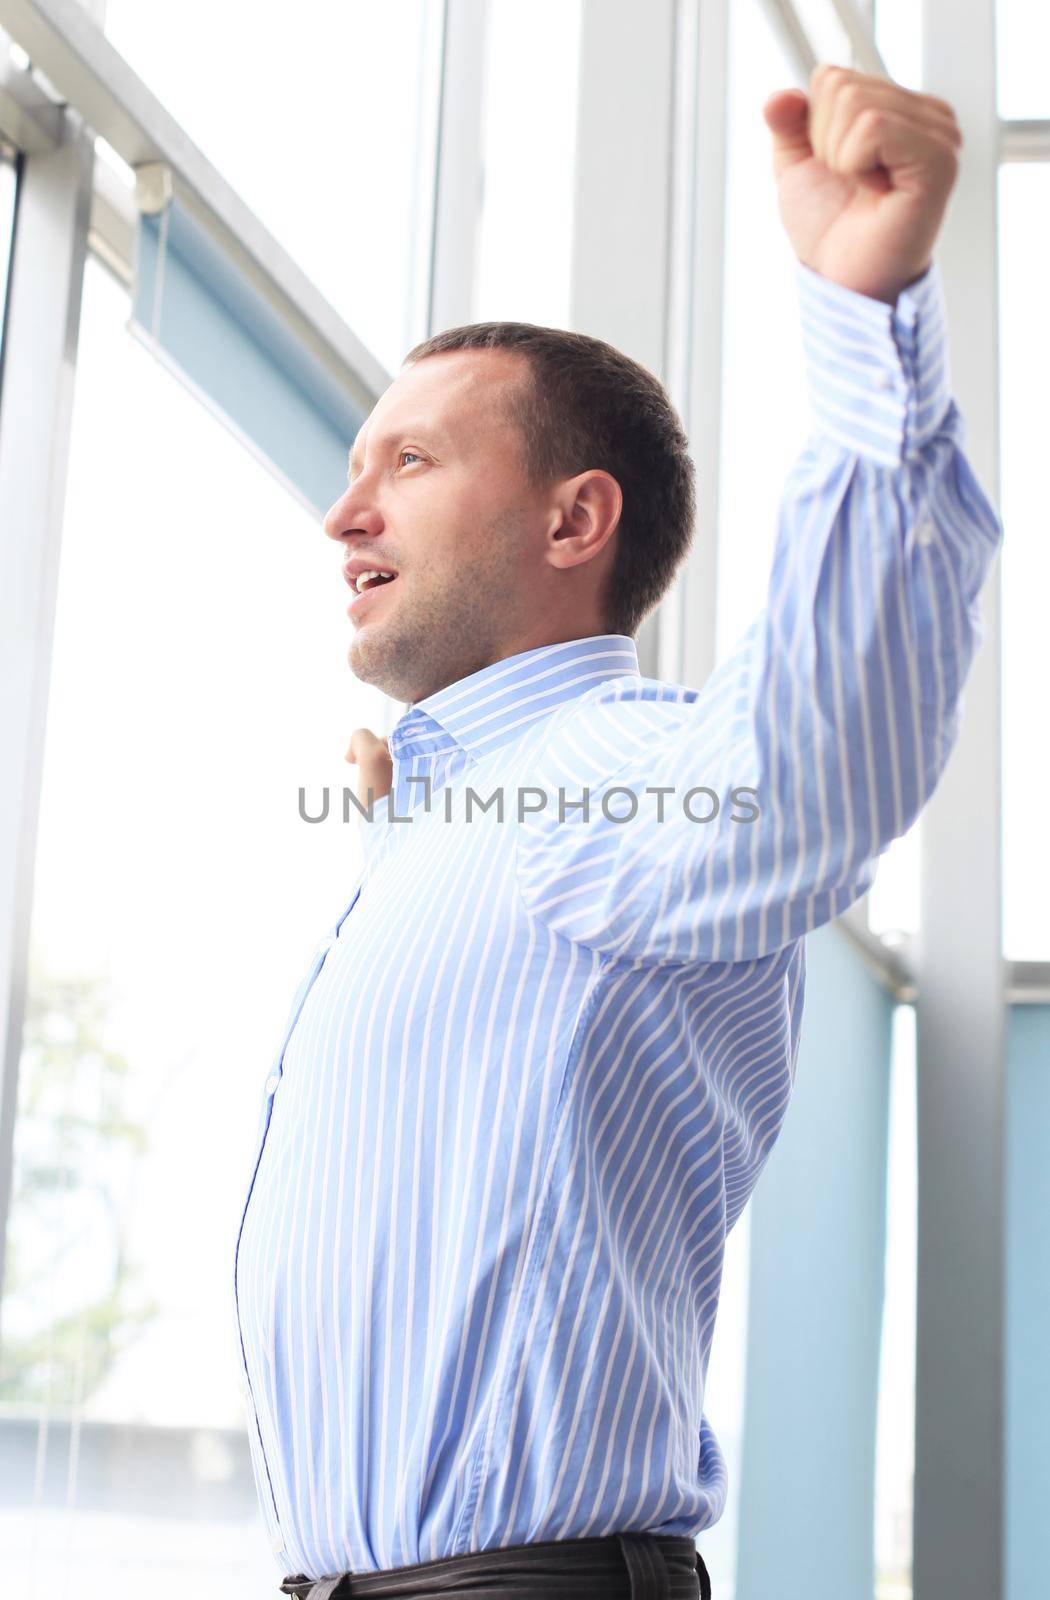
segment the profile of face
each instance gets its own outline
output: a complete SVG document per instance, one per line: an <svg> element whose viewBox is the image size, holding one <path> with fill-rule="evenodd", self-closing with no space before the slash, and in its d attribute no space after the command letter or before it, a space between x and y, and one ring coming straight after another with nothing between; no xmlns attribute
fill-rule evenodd
<svg viewBox="0 0 1050 1600"><path fill-rule="evenodd" d="M497 660L544 643L603 632L597 596L613 555L621 502L619 486L609 474L595 469L541 488L528 482L521 435L512 407L515 386L529 380L525 357L500 349L435 354L406 367L382 395L353 443L347 487L324 519L324 533L340 543L347 581L366 568L395 576L358 594L351 583L349 613L354 632L347 658L356 677L409 704Z"/></svg>

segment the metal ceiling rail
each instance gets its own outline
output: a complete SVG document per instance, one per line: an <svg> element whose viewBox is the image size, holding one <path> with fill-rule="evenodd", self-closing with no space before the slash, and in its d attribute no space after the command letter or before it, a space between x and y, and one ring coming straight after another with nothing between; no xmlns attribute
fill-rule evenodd
<svg viewBox="0 0 1050 1600"><path fill-rule="evenodd" d="M859 907L855 905L837 918L835 925L853 946L877 981L897 1003L915 1004L919 991L918 960L918 939L913 935L901 936L894 942L870 929L857 914ZM1028 960L1003 960L1004 999L1008 1006L1050 1005L1050 961Z"/></svg>
<svg viewBox="0 0 1050 1600"><path fill-rule="evenodd" d="M1008 1003L1014 1005L1050 1005L1050 962L1033 960L1018 960L1005 962L1005 997Z"/></svg>
<svg viewBox="0 0 1050 1600"><path fill-rule="evenodd" d="M176 198L189 210L287 327L363 411L371 408L390 376L292 259L127 64L76 0L0 0L0 24L61 96L133 168L159 163L171 170Z"/></svg>
<svg viewBox="0 0 1050 1600"><path fill-rule="evenodd" d="M30 75L14 68L5 54L0 39L0 135L15 148L29 155L38 154L56 149L62 138L62 108L52 102Z"/></svg>

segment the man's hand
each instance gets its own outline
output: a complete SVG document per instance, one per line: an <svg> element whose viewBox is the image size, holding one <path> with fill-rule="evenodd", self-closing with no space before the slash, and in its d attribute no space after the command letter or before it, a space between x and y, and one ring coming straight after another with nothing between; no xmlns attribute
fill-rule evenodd
<svg viewBox="0 0 1050 1600"><path fill-rule="evenodd" d="M909 91L885 79L822 63L811 73L809 94L795 88L776 92L763 106L763 115L773 135L773 163L781 218L798 258L813 271L858 293L890 303L927 269L955 178L962 139L952 107L935 96Z"/></svg>
<svg viewBox="0 0 1050 1600"><path fill-rule="evenodd" d="M387 740L376 735L369 728L360 728L354 731L345 757L346 761L358 767L355 789L359 802L367 808L369 804L369 789L373 799L377 800L389 794L392 784L392 763Z"/></svg>

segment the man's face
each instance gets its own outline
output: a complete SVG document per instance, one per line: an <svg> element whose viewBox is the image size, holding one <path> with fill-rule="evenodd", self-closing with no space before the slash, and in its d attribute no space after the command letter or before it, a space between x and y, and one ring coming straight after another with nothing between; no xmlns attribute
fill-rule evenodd
<svg viewBox="0 0 1050 1600"><path fill-rule="evenodd" d="M356 676L404 702L413 702L452 681L534 643L555 571L544 561L545 536L550 524L551 501L526 483L519 430L510 411L513 387L527 379L524 358L507 351L468 351L431 356L404 370L383 394L354 441L348 487L326 516L324 531L342 544L343 561L397 573L393 580L357 595L351 587L349 614L355 633L347 657Z"/></svg>

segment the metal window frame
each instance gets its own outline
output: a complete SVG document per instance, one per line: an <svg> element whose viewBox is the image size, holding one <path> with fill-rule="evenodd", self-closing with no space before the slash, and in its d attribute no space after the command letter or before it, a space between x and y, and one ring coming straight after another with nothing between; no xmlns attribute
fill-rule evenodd
<svg viewBox="0 0 1050 1600"><path fill-rule="evenodd" d="M8 290L0 416L0 504L4 509L4 538L0 545L0 747L5 753L5 783L0 788L0 1286L2 1292L13 1163L18 1077L27 984L28 952L47 707L83 273L86 256L93 145L91 134L68 113L59 145L22 160Z"/></svg>
<svg viewBox="0 0 1050 1600"><path fill-rule="evenodd" d="M998 1598L1004 1591L1004 1260L1006 1021L1002 910L1002 817L1000 572L997 560L980 597L985 637L966 683L966 709L955 748L928 808L923 835L921 940L918 965L917 1062L919 1168L913 1586L916 1600L945 1600L964 1591ZM1002 144L996 98L996 17L994 0L923 0L923 85L954 105L967 147L937 250L948 302L952 385L967 424L967 456L992 503L999 502L999 425L998 169Z"/></svg>
<svg viewBox="0 0 1050 1600"><path fill-rule="evenodd" d="M675 52L678 30L677 0L649 0L642 29L634 0L582 0L570 284L570 327L614 344L662 379L666 374L672 245L672 151L677 102ZM659 665L659 608L644 619L636 641L641 672L654 676ZM624 116L625 85L632 100L651 109L644 117Z"/></svg>
<svg viewBox="0 0 1050 1600"><path fill-rule="evenodd" d="M673 588L656 610L658 676L688 684L701 686L715 666L718 575L725 280L725 231L727 175L727 107L729 64L729 0L679 0L677 23L671 222L665 377L690 441L697 482L697 538Z"/></svg>
<svg viewBox="0 0 1050 1600"><path fill-rule="evenodd" d="M475 314L478 262L478 240L482 203L486 47L490 14L488 0L445 0L442 32L438 127L430 278L425 335L470 322Z"/></svg>

